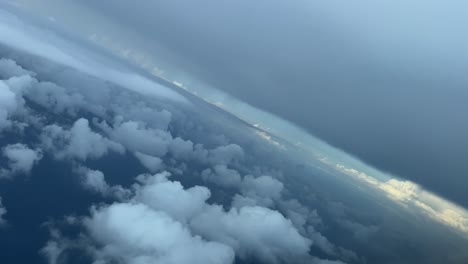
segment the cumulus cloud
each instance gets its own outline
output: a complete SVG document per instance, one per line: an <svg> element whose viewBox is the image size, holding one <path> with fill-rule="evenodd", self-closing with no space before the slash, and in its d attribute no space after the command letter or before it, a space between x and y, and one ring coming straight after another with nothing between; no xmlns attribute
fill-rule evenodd
<svg viewBox="0 0 468 264"><path fill-rule="evenodd" d="M267 208L255 206L251 207L243 207L239 209L234 208L225 213L220 206L212 206L193 219L191 223L194 229L199 233L211 240L219 241L228 245L235 249L239 256L243 258L253 257L263 261L272 262L285 261L307 256L311 241L301 236L289 220L288 220L278 212Z"/></svg>
<svg viewBox="0 0 468 264"><path fill-rule="evenodd" d="M8 162L8 169L2 169L0 175L0 176L4 177L8 177L13 176L19 174L29 174L35 164L39 162L42 158L42 151L38 149L34 150L27 147L26 145L17 143L18 144L8 145L2 149L3 156L7 158Z"/></svg>
<svg viewBox="0 0 468 264"><path fill-rule="evenodd" d="M282 200L278 202L278 207L281 212L288 217L300 232L306 234L308 226L312 226L315 228L320 226L324 223L322 219L318 214L316 210L312 210L305 206L301 204L298 200L294 199L287 200Z"/></svg>
<svg viewBox="0 0 468 264"><path fill-rule="evenodd" d="M161 211L156 211L143 204L122 203L93 209L90 218L85 219L85 225L95 240L105 246L96 252L96 260L122 260L126 263L132 264L147 263L187 264L192 263L233 263L234 253L231 248L221 243L205 241L201 237L192 235L188 229L165 213Z"/></svg>
<svg viewBox="0 0 468 264"><path fill-rule="evenodd" d="M140 202L144 203L156 210L160 210L165 212L175 219L181 222L187 222L196 215L200 213L204 208L206 200L210 197L211 193L206 187L196 186L188 189L184 189L180 182L174 181L169 181L167 178L170 174L166 172L154 175L141 175L137 178L141 184L138 186L135 199Z"/></svg>
<svg viewBox="0 0 468 264"><path fill-rule="evenodd" d="M9 117L20 107L18 103L17 97L14 91L12 91L11 87L4 81L0 80L0 131L11 126L11 120L9 120Z"/></svg>
<svg viewBox="0 0 468 264"><path fill-rule="evenodd" d="M124 107L122 112L117 112L121 115L126 115L129 119L134 120L139 120L147 124L156 129L167 130L168 127L172 119L172 115L170 111L164 110L158 111L155 109L148 106L143 102L138 102L132 107Z"/></svg>
<svg viewBox="0 0 468 264"><path fill-rule="evenodd" d="M281 193L284 187L283 183L276 179L272 177L267 175L263 175L258 177L254 177L248 174L243 180L241 190L244 195L269 199L278 199L281 197Z"/></svg>
<svg viewBox="0 0 468 264"><path fill-rule="evenodd" d="M5 58L0 58L0 79L4 79L5 80L15 76L29 75L33 75L33 73L24 69L20 66L13 60Z"/></svg>
<svg viewBox="0 0 468 264"><path fill-rule="evenodd" d="M98 193L105 194L109 189L110 188L105 179L104 173L98 170L94 170L84 167L79 167L77 170L78 174L80 174L83 186L88 189Z"/></svg>
<svg viewBox="0 0 468 264"><path fill-rule="evenodd" d="M287 262L292 263L300 263L311 258L308 254L312 242L300 234L291 221L285 218L280 212L260 206L246 206L225 211L222 206L208 203L211 193L208 188L200 186L184 188L180 182L168 180L171 174L164 172L153 175L145 174L137 176L137 183L132 186L134 195L127 201L92 208L90 216L84 219L83 223L87 230L90 240L101 246L94 247L87 241L87 247L92 249L93 257L96 261L123 261L127 263L141 263L152 262L178 264L183 263L233 263L235 255L242 259L254 259L271 263ZM53 241L49 241L49 248L54 245ZM88 171L90 175L99 173Z"/></svg>
<svg viewBox="0 0 468 264"><path fill-rule="evenodd" d="M162 160L158 157L156 157L144 154L137 151L137 152L134 153L135 156L139 161L149 172L154 173L163 168L164 165Z"/></svg>
<svg viewBox="0 0 468 264"><path fill-rule="evenodd" d="M109 150L119 153L123 153L125 150L121 144L111 141L90 129L88 119L80 118L73 125L69 131L57 125L49 125L43 128L43 131L41 137L44 148L52 152L56 158L61 159L67 158L80 160L84 161L88 159L94 159L99 158L108 153Z"/></svg>
<svg viewBox="0 0 468 264"><path fill-rule="evenodd" d="M178 159L189 159L193 153L193 150L194 146L192 142L188 140L184 140L179 137L175 137L171 142L169 146L169 150L174 157Z"/></svg>
<svg viewBox="0 0 468 264"><path fill-rule="evenodd" d="M105 176L103 172L98 170L94 170L80 165L73 169L75 173L80 176L80 180L81 184L85 189L90 191L101 195L104 197L110 198L121 201L128 200L132 194L131 190L125 188L120 185L111 185L106 181Z"/></svg>
<svg viewBox="0 0 468 264"><path fill-rule="evenodd" d="M112 128L105 123L101 123L101 127L106 131L111 139L120 143L125 146L128 150L158 157L162 157L167 153L169 144L171 142L172 138L171 134L164 130L148 128L145 123L133 121L122 122L121 118L116 118Z"/></svg>
<svg viewBox="0 0 468 264"><path fill-rule="evenodd" d="M209 168L202 171L201 177L204 181L213 183L219 186L229 188L234 188L240 190L241 194L236 194L233 198L232 206L239 208L246 205L259 205L269 207L273 207L275 200L280 200L282 191L284 187L283 183L273 177L266 175L262 175L258 177L255 177L251 175L246 175L243 179L237 170L229 169L226 165L222 164L213 166L213 168Z"/></svg>
<svg viewBox="0 0 468 264"><path fill-rule="evenodd" d="M269 207L273 207L276 201L280 201L282 191L284 187L283 183L276 179L270 176L266 175L255 177L251 175L246 175L239 186L241 194L237 194L233 197L232 206L238 208L245 206L254 205L259 205Z"/></svg>
<svg viewBox="0 0 468 264"><path fill-rule="evenodd" d="M229 144L229 145L217 147L209 151L209 155L208 157L209 161L213 164L218 164L227 165L233 162L234 161L238 161L243 159L244 157L244 153L243 148L236 144Z"/></svg>
<svg viewBox="0 0 468 264"><path fill-rule="evenodd" d="M179 182L169 181L167 173L151 176L140 176L139 180L141 184L137 191L136 200L143 203L156 210L163 211L183 223L188 223L195 234L199 234L208 239L230 245L242 258L253 257L263 260L274 261L289 257L306 256L311 242L299 234L290 221L283 217L279 212L264 207L244 207L238 210L234 208L227 212L220 206L206 204L211 192L205 187L196 186L185 190Z"/></svg>
<svg viewBox="0 0 468 264"><path fill-rule="evenodd" d="M29 53L45 57L37 59L40 66L30 64L26 71L12 60L0 61L0 70L8 80L1 82L0 97L0 121L3 108L6 122L22 107L21 95L41 107L41 111L60 115L61 119L54 119L55 124L44 126L40 138L43 149L58 159L67 159L84 164L75 171L80 175L82 185L89 190L117 200L114 204L95 207L84 221L86 249L90 249L97 263L121 262L128 263L232 263L235 256L247 261L303 263L309 260L321 263L318 259L310 258L309 249L313 243L320 244L323 250L334 247L329 241L312 227L319 218L316 211L304 210L298 202L286 203L287 211L280 208L284 184L274 177L263 175L263 168L251 168L246 163L246 151L250 148L235 140L236 144L229 144L232 139L215 126L206 128L190 115L182 118L177 114L178 106L166 110L144 97L120 88L124 87L144 94L156 94L164 98L171 98L172 92L165 93L168 89L158 90L159 86L147 78L107 64L106 58L96 63L91 55L72 45L63 47L56 46L57 38L52 32L50 44L37 40L29 47L30 36L18 34L15 30L24 26L20 20L9 27L8 16L0 17L0 36L10 36L7 40L0 37L0 42L27 53L23 61L28 61ZM137 177L137 183L131 187L111 186L102 171L84 167L87 161L100 158L110 152L123 153L128 149L152 174L166 168L170 171L206 168L200 175L203 180L225 187L231 187L236 192L230 208L212 202L211 191L204 186L184 187L185 182L171 181L167 172L152 175L146 174ZM67 245L51 242L46 247L52 259L56 259ZM91 125L87 119L81 118L70 124L65 124L78 114L96 117ZM30 67L35 68L41 78L29 71ZM239 172L255 175L242 177ZM62 64L46 63L48 59ZM212 135L223 135L221 139Z"/></svg>
<svg viewBox="0 0 468 264"><path fill-rule="evenodd" d="M241 183L242 179L240 175L236 170L230 169L225 165L216 165L211 169L209 168L202 171L201 175L203 180L214 183L221 186L226 187L239 187Z"/></svg>
<svg viewBox="0 0 468 264"><path fill-rule="evenodd" d="M46 107L52 111L56 113L61 113L66 112L75 116L79 108L85 106L86 104L84 96L78 93L74 92L69 92L64 88L53 83L49 82L39 82L35 81L35 85L32 89L28 89L26 94L31 100L40 105Z"/></svg>

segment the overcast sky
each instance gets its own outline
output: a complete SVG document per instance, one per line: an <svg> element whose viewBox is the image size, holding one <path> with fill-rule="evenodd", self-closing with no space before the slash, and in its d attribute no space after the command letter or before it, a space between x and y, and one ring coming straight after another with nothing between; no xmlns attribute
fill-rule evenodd
<svg viewBox="0 0 468 264"><path fill-rule="evenodd" d="M111 24L122 30L112 32L112 37L136 49L142 49L191 75L209 85L224 91L252 105L282 117L297 124L316 136L380 169L414 181L468 208L468 102L468 64L468 36L465 31L468 20L468 4L461 1L312 1L230 1L226 0L133 2L120 0L78 1L85 9L72 9L52 4L50 6L60 11L54 14L80 27L112 29ZM87 22L92 13L103 17L108 24ZM24 1L42 5L47 10L47 3L36 1Z"/></svg>

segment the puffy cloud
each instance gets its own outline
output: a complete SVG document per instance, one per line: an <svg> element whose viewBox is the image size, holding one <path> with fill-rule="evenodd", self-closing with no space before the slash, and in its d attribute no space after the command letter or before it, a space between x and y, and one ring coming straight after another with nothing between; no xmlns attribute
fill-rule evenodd
<svg viewBox="0 0 468 264"><path fill-rule="evenodd" d="M241 187L241 191L243 195L252 199L256 201L258 205L261 205L269 207L273 205L274 201L280 199L282 191L284 187L283 183L275 179L270 176L264 175L257 177L256 178L250 175L246 175L243 180Z"/></svg>
<svg viewBox="0 0 468 264"><path fill-rule="evenodd" d="M15 93L11 91L11 90L4 81L0 81L0 108L6 111L8 110L10 111L14 110L16 107Z"/></svg>
<svg viewBox="0 0 468 264"><path fill-rule="evenodd" d="M66 130L57 125L49 125L43 128L43 131L41 135L42 143L45 149L49 150L59 159L68 158L81 160L94 159L99 158L108 153L109 150L122 153L126 150L118 143L111 141L97 133L92 131L90 127L87 119L79 118L73 125L70 130Z"/></svg>
<svg viewBox="0 0 468 264"><path fill-rule="evenodd" d="M56 113L61 113L66 112L69 114L76 115L76 113L80 107L84 107L86 103L83 95L75 92L71 92L67 90L67 89L50 82L37 82L36 80L34 87L31 89L27 89L26 96L36 103L45 107Z"/></svg>
<svg viewBox="0 0 468 264"><path fill-rule="evenodd" d="M0 130L7 128L11 126L11 122L9 118L17 109L19 107L16 95L5 81L0 80Z"/></svg>
<svg viewBox="0 0 468 264"><path fill-rule="evenodd" d="M171 142L169 146L169 150L174 157L178 159L189 159L193 153L194 146L192 142L188 140L184 140L179 137L175 137Z"/></svg>
<svg viewBox="0 0 468 264"><path fill-rule="evenodd" d="M134 196L124 202L91 209L91 216L84 219L84 225L88 231L89 239L85 248L93 248L95 261L105 261L120 260L126 263L143 263L150 262L178 264L183 263L233 263L235 255L245 260L253 258L262 261L274 263L286 261L299 263L309 258L308 253L311 241L300 234L291 222L277 211L259 206L246 206L225 211L222 206L206 203L211 194L208 188L199 186L184 188L180 182L169 180L170 173L165 172L153 175L144 174L137 177L137 183L133 185ZM88 242L94 241L100 246L95 248ZM96 174L92 170L89 174Z"/></svg>
<svg viewBox="0 0 468 264"><path fill-rule="evenodd" d="M212 241L216 241L228 245L234 249L238 255L244 258L254 257L263 260L270 261L307 256L310 241L299 234L291 222L278 212L267 208L259 207L244 207L238 210L234 208L227 212L219 205L210 205L206 202L210 196L210 191L205 187L196 186L186 189L178 182L168 180L169 173L161 173L154 175L141 175L137 177L139 184L135 186L136 194L133 200L146 205L154 210L164 212L181 223L185 223L191 228L192 232ZM267 187L269 191L275 188Z"/></svg>
<svg viewBox="0 0 468 264"><path fill-rule="evenodd" d="M81 49L70 45L72 52L53 45L57 40L54 34L49 35L52 45L36 40L35 47L26 46L30 35L20 36L0 22L0 36L12 36L8 41L0 37L0 42L7 42L15 51L17 40L22 38L19 49L48 58L67 67L44 63L43 58L38 58L39 66L30 65L26 68L40 67L41 82L35 79L33 73L21 71L13 61L0 62L0 71L3 64L12 69L4 74L13 75L5 84L10 92L5 98L6 120L12 112L19 108L18 94L22 93L30 100L44 107L46 111L63 114L63 121L81 111L87 115L97 115L103 122L97 125L110 139L92 130L87 119L80 118L69 128L63 124L46 126L41 136L42 143L46 151L50 151L59 159L74 159L82 161L100 158L110 151L121 153L127 148L152 173L163 169L163 159L169 170L201 166L210 167L202 177L219 185L237 187L241 195L236 195L233 201L233 208L226 210L222 206L210 204L211 191L207 188L199 186L185 188L181 182L169 181L168 174L144 175L138 177L139 182L128 189L118 186L110 186L101 171L83 167L81 173L82 184L87 188L103 195L112 195L125 202L94 208L91 212L91 216L84 221L93 247L96 241L99 246L94 252L97 262L152 263L231 263L234 259L234 251L241 258L248 261L252 258L268 262L292 262L307 257L312 241L305 236L311 236L310 232L302 232L301 227L311 223L312 216L301 216L304 212L298 209L285 214L263 206L271 207L280 200L284 188L283 183L270 176L247 176L243 179L234 168L244 172L249 170L248 165L242 164L245 159L244 149L238 144L229 144L231 136L221 139L211 138L213 134L220 135L217 125L206 128L199 124L197 118L189 115L188 121L167 110L163 110L144 97L128 91L122 92L120 86L148 94L158 94L158 85L146 78L126 71L122 68L96 62L90 54L80 54ZM49 243L48 248L52 256L58 256L62 250L62 245ZM5 22L7 16L0 18L1 22ZM262 164L257 172L265 170ZM22 26L20 21L13 28ZM103 79L95 80L88 75ZM108 86L107 81L117 84ZM264 173L245 172L257 175ZM173 138L171 132L180 137Z"/></svg>
<svg viewBox="0 0 468 264"><path fill-rule="evenodd" d="M85 224L93 238L104 246L96 252L97 260L121 260L125 263L133 264L148 263L180 264L187 263L211 263L215 264L232 263L234 259L234 253L231 248L221 243L204 241L201 237L192 235L188 229L165 213L161 211L156 211L143 204L122 203L93 209L91 217L85 220Z"/></svg>
<svg viewBox="0 0 468 264"><path fill-rule="evenodd" d="M236 194L233 198L232 206L238 208L247 205L260 205L269 207L273 206L275 200L279 200L281 197L281 193L284 187L283 183L273 177L266 175L255 177L251 175L247 175L242 179L241 175L235 170L227 168L227 165L215 165L212 169L210 168L203 170L201 174L202 179L220 186L240 189L242 195Z"/></svg>
<svg viewBox="0 0 468 264"><path fill-rule="evenodd" d="M5 58L0 58L0 79L4 79L5 80L15 76L30 75L34 74L24 69L20 66L13 60Z"/></svg>
<svg viewBox="0 0 468 264"><path fill-rule="evenodd" d="M166 130L171 122L172 116L171 112L164 110L158 111L142 102L138 102L130 107L126 106L121 109L122 111L117 113L121 114L119 115L124 115L128 118L132 120L138 120L147 124L153 128L157 129Z"/></svg>
<svg viewBox="0 0 468 264"><path fill-rule="evenodd" d="M227 187L239 187L241 183L242 179L239 173L235 170L230 169L225 165L216 165L211 169L209 168L202 171L201 175L203 180L214 183L220 186Z"/></svg>
<svg viewBox="0 0 468 264"><path fill-rule="evenodd" d="M139 152L135 152L134 154L135 156L144 167L150 171L148 172L154 173L163 168L164 165L162 160L158 157L156 157L144 154Z"/></svg>
<svg viewBox="0 0 468 264"><path fill-rule="evenodd" d="M96 97L104 91L105 85L97 85L89 80L84 81L84 77L79 78L67 73L70 71L54 71L55 78L71 87L63 87L51 81L39 81L36 77L35 73L25 70L16 64L16 62L10 59L2 59L0 62L0 74L8 77L3 81L16 96L17 106L16 104L17 111L21 110L24 103L23 96L55 113L65 113L75 115L81 109L85 109L94 113L103 115L103 109L101 105L94 105L88 101L94 102ZM88 91L87 86L104 86L104 88L95 89L91 92ZM47 65L46 61L39 63ZM42 73L41 77L47 79L46 77ZM50 75L48 71L45 75ZM75 85L80 87L75 89ZM86 95L88 100L84 100Z"/></svg>
<svg viewBox="0 0 468 264"><path fill-rule="evenodd" d="M210 196L210 192L207 188L198 186L186 189L178 182L168 180L168 172L155 175L142 175L138 177L140 185L137 189L136 201L143 203L155 210L164 212L182 223L188 223L195 234L199 234L208 239L226 244L234 248L237 253L244 258L253 257L269 261L275 261L282 258L302 256L306 256L311 242L299 234L290 221L283 217L279 212L261 207L244 207L238 210L234 209L226 212L220 206L207 204L206 202Z"/></svg>
<svg viewBox="0 0 468 264"><path fill-rule="evenodd" d="M137 189L136 200L145 204L156 210L160 210L165 212L175 219L182 222L186 222L201 212L204 208L206 200L211 196L210 192L206 187L196 186L188 189L184 189L180 182L167 180L169 173L165 172L154 175L141 175L137 178L141 184Z"/></svg>
<svg viewBox="0 0 468 264"><path fill-rule="evenodd" d="M107 132L112 140L119 142L125 146L129 151L137 151L144 154L160 157L164 156L168 152L168 147L172 139L172 137L170 133L164 130L148 128L144 123L133 121L122 122L118 117L112 127L107 126L105 123L101 123L101 127Z"/></svg>
<svg viewBox="0 0 468 264"><path fill-rule="evenodd" d="M34 150L27 147L26 145L17 143L19 144L8 145L2 149L2 155L8 159L8 169L2 169L0 175L0 176L4 177L8 177L13 176L19 174L29 174L34 166L38 161L42 159L42 151L38 149Z"/></svg>
<svg viewBox="0 0 468 264"><path fill-rule="evenodd" d="M218 164L227 165L237 160L242 160L244 157L244 152L242 148L238 145L236 144L229 144L229 145L217 147L209 151L209 155L208 157L209 161L213 164Z"/></svg>
<svg viewBox="0 0 468 264"><path fill-rule="evenodd" d="M312 210L307 207L303 206L298 200L294 199L287 200L282 200L278 202L278 206L280 211L290 219L294 225L298 228L301 233L307 233L307 227L310 225L314 227L318 227L318 226L322 225L322 218L318 214L316 210Z"/></svg>
<svg viewBox="0 0 468 264"><path fill-rule="evenodd" d="M86 188L93 191L98 193L105 194L109 189L110 188L105 179L104 173L98 170L92 170L88 168L84 167L78 167L77 172L81 175L82 179L82 185Z"/></svg>
<svg viewBox="0 0 468 264"><path fill-rule="evenodd" d="M255 206L253 207L243 207L239 209L233 208L228 212L224 212L220 206L213 206L208 208L203 212L192 220L191 224L196 232L211 240L222 242L233 247L241 258L253 257L266 262L290 261L299 257L305 257L308 253L311 241L301 236L290 221L278 212L267 208Z"/></svg>
<svg viewBox="0 0 468 264"><path fill-rule="evenodd" d="M125 188L120 185L109 185L106 180L103 172L98 170L93 170L89 168L83 166L79 166L74 168L74 172L80 176L81 183L84 188L88 190L99 194L106 197L122 201L127 200L131 197L132 193L130 190Z"/></svg>
<svg viewBox="0 0 468 264"><path fill-rule="evenodd" d="M242 188L242 192L247 194L251 193L259 196L264 197L276 199L280 198L284 185L279 181L275 179L270 176L264 175L254 178L253 176L249 175L243 179Z"/></svg>

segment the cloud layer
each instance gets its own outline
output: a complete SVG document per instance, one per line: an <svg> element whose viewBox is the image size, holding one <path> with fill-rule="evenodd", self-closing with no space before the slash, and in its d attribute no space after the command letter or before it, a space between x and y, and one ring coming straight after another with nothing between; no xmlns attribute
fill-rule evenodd
<svg viewBox="0 0 468 264"><path fill-rule="evenodd" d="M401 193L399 201L406 202L419 194L419 190L403 182L380 182L347 167L328 167L288 144L187 93L172 91L170 83L152 78L85 45L79 45L61 36L58 29L44 32L6 14L0 18L0 33L13 39L0 38L0 75L0 108L5 122L1 132L3 148L0 163L6 170L29 175L49 187L38 195L32 208L23 215L19 214L12 192L0 185L1 194L9 213L0 205L0 219L8 218L8 224L19 225L29 212L45 211L36 226L49 226L51 232L49 241L41 241L42 252L51 264L70 263L75 256L96 263L243 263L393 263L436 262L447 255L462 256L464 243L457 241L440 223L400 209L394 211L381 208L394 205L381 197L369 199L373 189L367 187L358 193L355 184L336 176L337 170L378 183L379 190L389 194ZM42 200L47 194L57 201L68 192L78 197L65 200L59 215ZM19 178L13 178L8 187L36 189L36 185ZM443 257L421 254L444 244L451 246ZM395 256L405 246L416 248L414 256ZM450 211L441 211L440 217L448 221L456 216ZM414 219L425 220L417 229L407 223ZM445 234L440 240L420 238L434 238L436 234ZM425 232L435 227L441 232ZM60 180L49 175L59 173Z"/></svg>

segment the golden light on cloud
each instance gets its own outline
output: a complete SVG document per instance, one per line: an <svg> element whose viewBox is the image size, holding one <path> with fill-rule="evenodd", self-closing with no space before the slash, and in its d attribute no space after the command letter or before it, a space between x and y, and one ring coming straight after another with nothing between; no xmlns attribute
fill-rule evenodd
<svg viewBox="0 0 468 264"><path fill-rule="evenodd" d="M448 201L424 189L416 183L406 180L402 180L395 178L390 178L385 181L383 181L352 168L348 168L340 164L336 164L334 168L344 174L350 176L359 181L374 189L382 192L389 199L404 207L414 209L419 213L432 219L453 229L461 232L468 237L468 212L467 210Z"/></svg>

